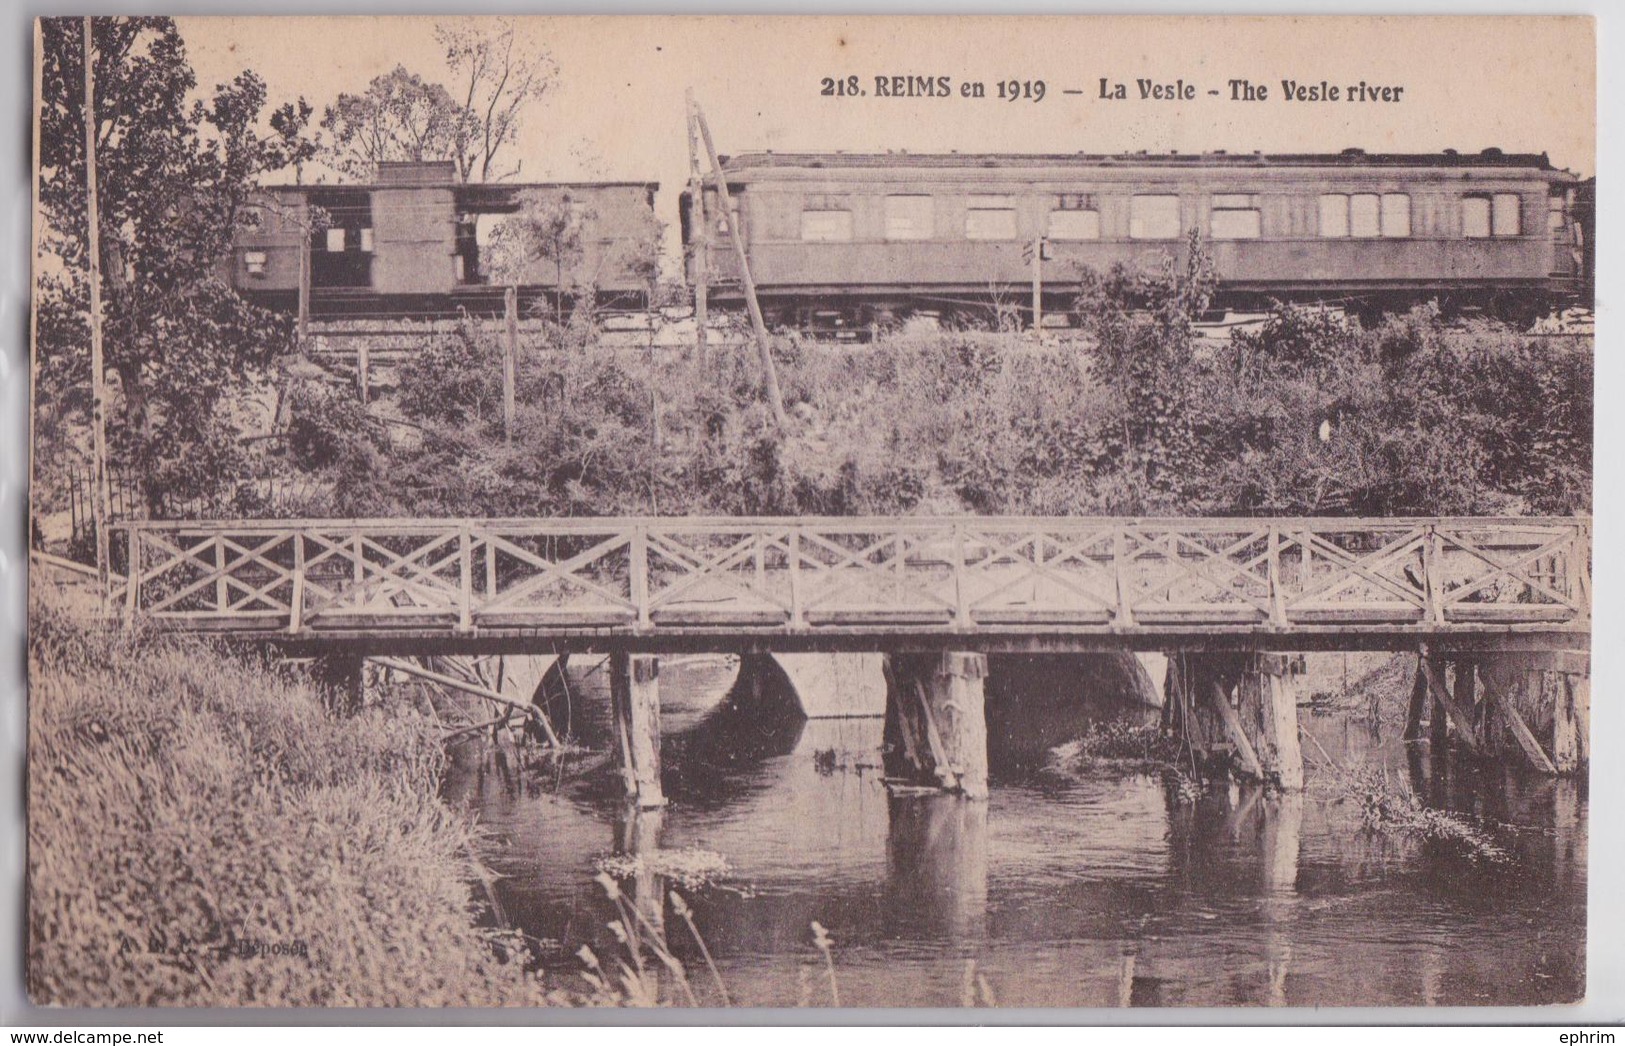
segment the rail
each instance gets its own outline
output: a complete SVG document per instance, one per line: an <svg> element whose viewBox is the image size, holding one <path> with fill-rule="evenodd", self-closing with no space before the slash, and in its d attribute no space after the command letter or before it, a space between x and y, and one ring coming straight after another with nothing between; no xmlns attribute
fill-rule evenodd
<svg viewBox="0 0 1625 1046"><path fill-rule="evenodd" d="M1590 608L1590 520L1577 518L1278 519L904 518L318 520L126 523L116 528L110 602L126 616L181 630L317 636L327 633L465 635L484 633L649 635L723 631L734 634L1061 633L1193 630L1268 632L1373 628L1502 630L1587 628Z"/></svg>

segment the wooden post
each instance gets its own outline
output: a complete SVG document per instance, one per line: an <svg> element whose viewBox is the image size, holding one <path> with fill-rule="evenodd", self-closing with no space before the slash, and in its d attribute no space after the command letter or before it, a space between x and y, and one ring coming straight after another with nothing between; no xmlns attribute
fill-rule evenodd
<svg viewBox="0 0 1625 1046"><path fill-rule="evenodd" d="M704 199L703 177L698 156L698 136L694 118L695 106L692 89L687 92L687 124L690 167L690 197L689 218L693 250L694 310L696 325L696 366L703 370L708 343L708 310L710 227Z"/></svg>
<svg viewBox="0 0 1625 1046"><path fill-rule="evenodd" d="M1552 747L1552 763L1558 773L1571 773L1580 766L1578 731L1578 718L1574 700L1573 675L1565 672L1554 672L1554 705Z"/></svg>
<svg viewBox="0 0 1625 1046"><path fill-rule="evenodd" d="M311 285L311 239L314 233L311 220L308 199L302 199L300 206L301 218L299 224L301 238L298 261L296 348L301 353L306 352L309 332Z"/></svg>
<svg viewBox="0 0 1625 1046"><path fill-rule="evenodd" d="M370 337L362 337L357 340L357 373L360 402L364 407L368 404L370 396Z"/></svg>
<svg viewBox="0 0 1625 1046"><path fill-rule="evenodd" d="M1427 680L1418 656L1418 663L1414 673L1412 689L1403 739L1409 741L1420 740L1423 736L1422 724L1426 715L1429 692Z"/></svg>
<svg viewBox="0 0 1625 1046"><path fill-rule="evenodd" d="M1279 784L1285 790L1301 789L1304 783L1303 760L1299 737L1295 686L1288 674L1286 660L1282 655L1266 655L1257 656L1253 669L1265 706L1263 710L1265 733L1269 746L1267 761Z"/></svg>
<svg viewBox="0 0 1625 1046"><path fill-rule="evenodd" d="M87 194L87 257L89 269L89 318L91 359L93 470L94 491L92 500L95 562L98 582L98 599L105 612L110 582L110 553L108 527L110 522L106 429L106 391L102 318L99 201L97 170L97 126L94 72L93 19L87 16L83 21L85 167Z"/></svg>
<svg viewBox="0 0 1625 1046"><path fill-rule="evenodd" d="M1478 712L1477 703L1476 664L1472 660L1458 657L1454 661L1453 695L1456 704L1473 722L1478 738L1482 738L1482 719Z"/></svg>
<svg viewBox="0 0 1625 1046"><path fill-rule="evenodd" d="M503 345L503 415L505 440L511 443L516 420L516 383L518 323L517 287L510 284L504 291L505 317L505 335Z"/></svg>
<svg viewBox="0 0 1625 1046"><path fill-rule="evenodd" d="M776 423L781 433L788 428L788 419L784 408L770 342L760 308L744 242L740 232L739 215L734 206L727 187L726 176L715 148L710 130L700 107L695 102L692 111L717 183L719 202L728 220L729 233L739 266L747 304L758 347L766 393Z"/></svg>
<svg viewBox="0 0 1625 1046"><path fill-rule="evenodd" d="M985 696L986 656L980 653L946 652L939 654L887 654L884 660L887 694L885 763L888 776L957 792L972 800L985 800L988 795L987 746Z"/></svg>
<svg viewBox="0 0 1625 1046"><path fill-rule="evenodd" d="M660 759L660 718L657 657L617 652L611 655L611 692L616 730L620 752L623 781L627 797L643 810L666 805L661 784Z"/></svg>
<svg viewBox="0 0 1625 1046"><path fill-rule="evenodd" d="M1032 268L1032 329L1035 334L1041 332L1042 320L1042 268L1044 241L1042 235L1034 237L1032 248L1033 253Z"/></svg>

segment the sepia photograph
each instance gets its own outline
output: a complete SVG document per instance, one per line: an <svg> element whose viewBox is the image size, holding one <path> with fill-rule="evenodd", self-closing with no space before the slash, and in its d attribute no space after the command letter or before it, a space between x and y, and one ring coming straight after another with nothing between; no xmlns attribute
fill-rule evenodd
<svg viewBox="0 0 1625 1046"><path fill-rule="evenodd" d="M1588 998L1597 58L1591 17L893 16L60 16L34 20L27 533L24 990L35 1008L894 1008L1003 1009L1520 1007L1546 1021Z"/></svg>

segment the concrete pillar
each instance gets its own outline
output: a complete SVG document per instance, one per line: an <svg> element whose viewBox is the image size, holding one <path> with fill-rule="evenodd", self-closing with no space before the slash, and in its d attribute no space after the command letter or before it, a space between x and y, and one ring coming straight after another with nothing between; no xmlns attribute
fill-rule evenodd
<svg viewBox="0 0 1625 1046"><path fill-rule="evenodd" d="M335 653L320 656L313 662L312 673L314 680L323 691L329 709L336 714L347 716L358 714L363 709L365 692L364 658L356 655Z"/></svg>
<svg viewBox="0 0 1625 1046"><path fill-rule="evenodd" d="M987 737L984 684L987 670L985 654L962 652L946 652L939 654L890 654L884 660L887 695L884 760L887 774L918 784L939 787L978 800L987 798Z"/></svg>
<svg viewBox="0 0 1625 1046"><path fill-rule="evenodd" d="M618 651L610 658L612 703L624 785L627 797L640 808L647 809L664 806L666 801L662 791L660 769L660 716L658 682L658 658L650 655L632 655Z"/></svg>

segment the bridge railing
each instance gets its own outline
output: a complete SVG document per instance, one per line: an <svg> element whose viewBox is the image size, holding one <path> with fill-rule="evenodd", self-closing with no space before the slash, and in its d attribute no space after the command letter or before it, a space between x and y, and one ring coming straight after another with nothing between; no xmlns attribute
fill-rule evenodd
<svg viewBox="0 0 1625 1046"><path fill-rule="evenodd" d="M1298 628L1361 625L1570 625L1588 620L1590 603L1590 522L1579 518L1294 519L901 518L804 519L312 520L125 524L115 534L119 573L110 597L124 612L180 628L256 632L433 628L625 631L1065 630L1160 628Z"/></svg>

